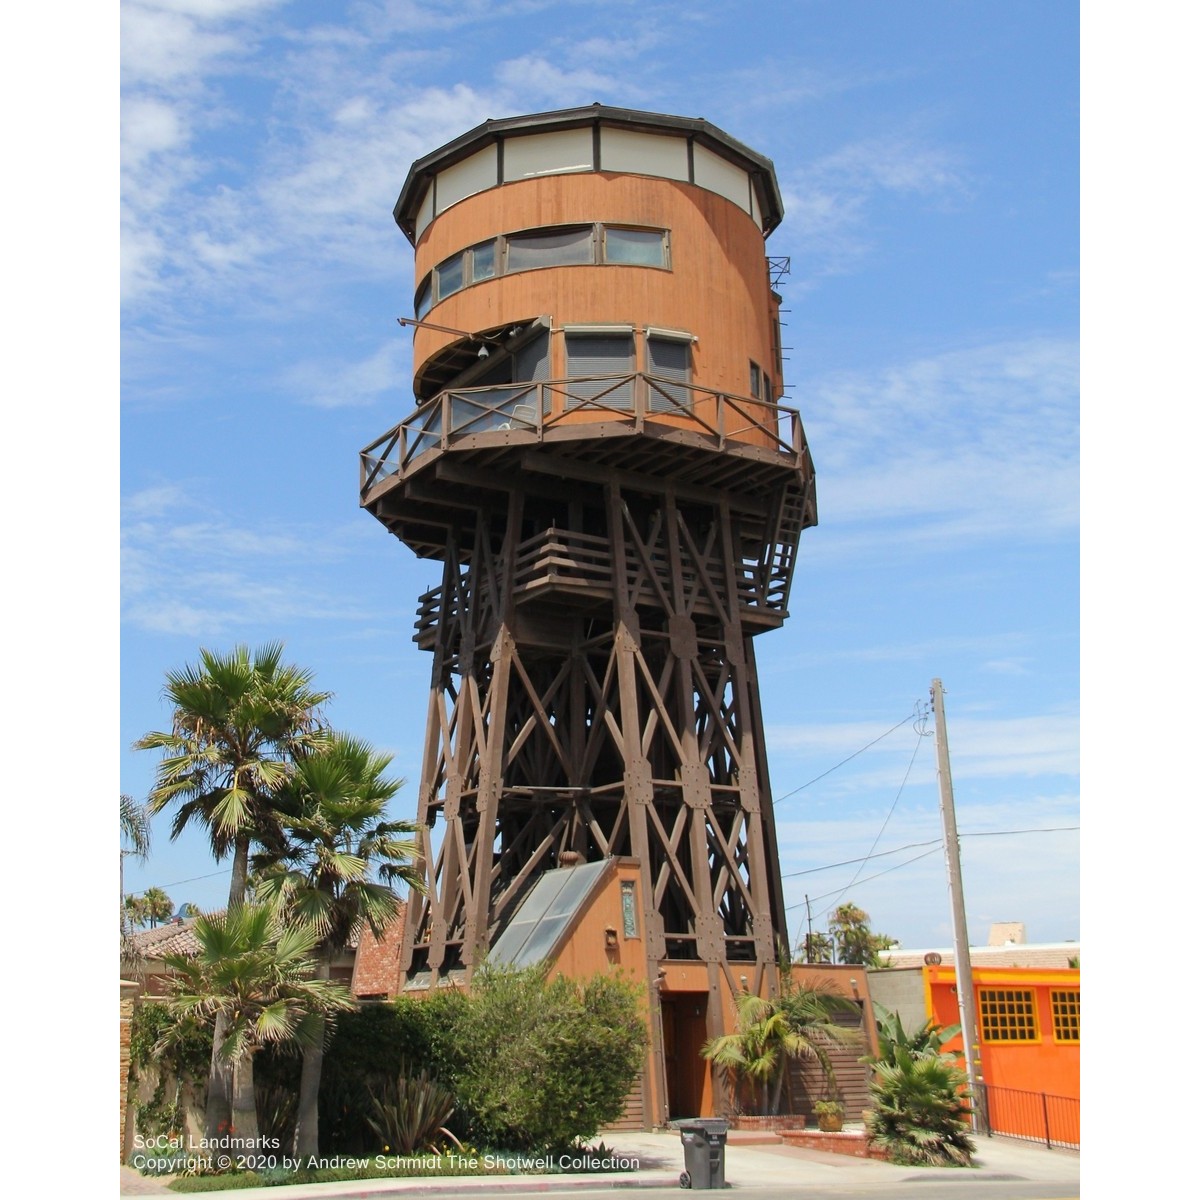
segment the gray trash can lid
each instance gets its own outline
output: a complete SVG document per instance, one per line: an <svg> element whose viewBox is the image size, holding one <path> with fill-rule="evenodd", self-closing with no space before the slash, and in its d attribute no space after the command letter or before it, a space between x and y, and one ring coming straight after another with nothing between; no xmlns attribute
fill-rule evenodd
<svg viewBox="0 0 1200 1200"><path fill-rule="evenodd" d="M728 1133L729 1123L726 1119L718 1118L694 1118L681 1120L671 1123L681 1132L702 1132L706 1134L717 1134Z"/></svg>

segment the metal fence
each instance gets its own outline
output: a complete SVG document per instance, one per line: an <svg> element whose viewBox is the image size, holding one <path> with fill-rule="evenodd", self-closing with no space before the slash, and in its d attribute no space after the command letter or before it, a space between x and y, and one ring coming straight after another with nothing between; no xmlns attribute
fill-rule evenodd
<svg viewBox="0 0 1200 1200"><path fill-rule="evenodd" d="M984 1085L989 1136L1000 1135L1042 1143L1049 1147L1080 1148L1080 1102L1078 1098L1056 1096L989 1085Z"/></svg>

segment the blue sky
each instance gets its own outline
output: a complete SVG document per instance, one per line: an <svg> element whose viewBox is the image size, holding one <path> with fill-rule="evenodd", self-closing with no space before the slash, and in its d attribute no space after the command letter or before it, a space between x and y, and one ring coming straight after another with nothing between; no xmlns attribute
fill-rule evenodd
<svg viewBox="0 0 1200 1200"><path fill-rule="evenodd" d="M663 2L288 3L275 0L127 0L122 6L120 790L145 797L155 758L127 749L137 736L170 721L160 696L164 672L195 659L198 648L278 640L332 692L331 720L388 750L407 780L396 815L414 813L429 658L410 642L416 597L435 576L357 507L357 451L410 411L411 338L395 321L412 310L412 252L390 215L410 162L483 120L595 102L705 118L775 161L786 213L767 250L792 259L784 291L787 397L801 410L817 467L820 525L802 540L789 624L758 643L792 939L802 932L806 892L819 929L833 903L849 898L907 947L944 946L951 940L932 737L919 738L910 719L935 676L944 680L971 940L985 940L991 921L1024 920L1031 941L1079 937L1079 261L1078 19L1072 4L894 2L691 5ZM128 866L126 887L165 886L175 901L221 904L229 879L198 836L171 844L162 818L149 864Z"/></svg>

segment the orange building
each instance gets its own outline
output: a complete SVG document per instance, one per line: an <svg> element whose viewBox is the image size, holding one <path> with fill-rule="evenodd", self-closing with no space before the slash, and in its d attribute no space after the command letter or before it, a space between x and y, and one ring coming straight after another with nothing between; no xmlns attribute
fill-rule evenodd
<svg viewBox="0 0 1200 1200"><path fill-rule="evenodd" d="M1013 967L972 967L977 1012L976 1017L990 1126L994 1131L1069 1145L1079 1145L1080 1051L1080 970ZM923 967L927 1011L938 1024L948 1026L960 1023L954 966L941 964ZM947 1044L947 1050L963 1053L961 1035Z"/></svg>

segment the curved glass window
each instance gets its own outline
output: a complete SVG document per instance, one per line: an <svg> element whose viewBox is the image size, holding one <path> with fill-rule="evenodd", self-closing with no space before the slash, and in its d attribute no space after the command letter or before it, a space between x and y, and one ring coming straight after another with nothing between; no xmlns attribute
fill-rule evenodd
<svg viewBox="0 0 1200 1200"><path fill-rule="evenodd" d="M472 248L471 253L472 268L471 277L471 282L479 282L492 278L496 275L496 241L489 241Z"/></svg>
<svg viewBox="0 0 1200 1200"><path fill-rule="evenodd" d="M657 267L666 267L666 245L663 231L653 230L606 227L604 231L604 262Z"/></svg>
<svg viewBox="0 0 1200 1200"><path fill-rule="evenodd" d="M526 230L498 237L460 251L439 263L417 291L413 307L418 320L423 318L435 304L468 286L506 274L541 268L571 265L618 265L669 269L668 230L591 224Z"/></svg>
<svg viewBox="0 0 1200 1200"><path fill-rule="evenodd" d="M459 254L438 265L434 272L436 283L438 300L443 299L462 289L464 272L464 254Z"/></svg>
<svg viewBox="0 0 1200 1200"><path fill-rule="evenodd" d="M506 269L508 273L551 266L589 264L594 261L593 240L593 227L588 226L575 229L539 231L510 235L507 239L507 256Z"/></svg>
<svg viewBox="0 0 1200 1200"><path fill-rule="evenodd" d="M432 276L426 276L417 291L414 303L414 309L415 315L418 320L422 319L431 309L433 302Z"/></svg>

